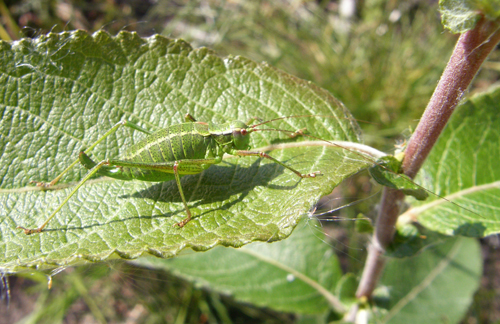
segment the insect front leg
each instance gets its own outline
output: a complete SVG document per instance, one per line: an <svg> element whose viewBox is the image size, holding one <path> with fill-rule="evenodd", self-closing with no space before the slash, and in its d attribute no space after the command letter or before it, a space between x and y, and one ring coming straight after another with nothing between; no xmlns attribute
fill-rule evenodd
<svg viewBox="0 0 500 324"><path fill-rule="evenodd" d="M88 154L91 151L101 142L107 137L112 134L116 132L121 126L125 126L142 132L150 135L150 132L137 125L125 120L123 120L116 124L101 137L87 149L83 152ZM79 161L79 159L77 159L53 180L50 183L31 181L30 183L34 184L41 187L48 188L55 185L63 176L65 174L75 166Z"/></svg>
<svg viewBox="0 0 500 324"><path fill-rule="evenodd" d="M313 178L319 175L322 175L320 171L318 171L311 173L307 174L303 174L280 161L263 152L255 152L249 151L238 150L231 152L232 155L243 156L256 156L269 159L293 172L298 176L301 178Z"/></svg>
<svg viewBox="0 0 500 324"><path fill-rule="evenodd" d="M178 171L179 165L179 161L175 161L174 164L173 169L175 178L181 198L183 202L184 206L186 210L187 218L178 223L174 224L174 227L178 226L182 228L184 226L191 220L192 216L187 204L182 188L181 181L180 183L179 169Z"/></svg>

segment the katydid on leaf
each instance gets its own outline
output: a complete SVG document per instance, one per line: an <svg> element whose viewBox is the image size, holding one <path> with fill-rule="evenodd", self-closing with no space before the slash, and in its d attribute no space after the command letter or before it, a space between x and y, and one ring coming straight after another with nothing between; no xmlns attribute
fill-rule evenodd
<svg viewBox="0 0 500 324"><path fill-rule="evenodd" d="M317 172L304 174L263 152L250 151L250 133L260 130L255 127L271 121L249 126L257 118L253 118L246 123L239 121L233 121L222 124L199 122L187 113L185 123L170 126L153 133L127 121L121 121L114 126L85 151L80 152L79 158L66 169L50 183L35 182L39 186L48 188L56 184L62 176L79 162L86 168L90 170L87 174L68 195L46 220L41 226L35 229L20 228L28 235L41 232L50 221L79 189L86 182L96 174L122 180L129 180L152 181L157 182L175 180L188 217L173 226L184 227L192 218L181 184L180 177L187 175L200 173L214 164L220 163L225 153L237 156L256 156L271 160L296 174L299 178L313 178L321 174ZM122 125L148 134L145 138L129 148L121 158L116 160L104 160L96 163L87 155L93 148L108 136L116 132ZM288 136L293 137L303 134L304 129L293 132L288 132Z"/></svg>

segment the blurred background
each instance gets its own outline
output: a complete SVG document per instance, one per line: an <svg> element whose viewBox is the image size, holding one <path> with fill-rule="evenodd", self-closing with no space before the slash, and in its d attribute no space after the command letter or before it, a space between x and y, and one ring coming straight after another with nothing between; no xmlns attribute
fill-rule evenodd
<svg viewBox="0 0 500 324"><path fill-rule="evenodd" d="M366 143L389 153L410 136L432 93L452 51L458 36L443 30L436 1L327 0L307 1L283 0L274 1L214 0L120 0L0 0L0 37L7 41L54 32L82 29L92 32L105 30L114 35L123 30L134 31L144 38L157 33L172 38L182 38L196 47L207 46L221 55L242 55L259 62L264 61L291 74L310 81L329 91L344 103L356 118L370 123L361 123ZM213 316L223 323L295 323L294 314L284 314L236 302L229 297L194 287L189 283L162 271L146 270L122 262L66 269L54 277L52 289L47 290L47 277L41 274L10 278L10 306L0 305L0 323L56 323L208 323ZM485 260L485 273L481 289L477 292L475 301L463 323L494 323L500 319L499 280L500 258L498 237L492 237L482 241ZM356 272L363 267L365 241L351 230L353 221L344 226L335 224L328 227L329 244L341 255L345 269ZM357 200L371 196L372 188L367 184L366 175L359 175L326 201L337 201L336 197L353 197ZM498 50L485 65L473 84L472 92L483 90L499 80ZM362 204L357 204L356 209L342 210L339 218L353 218L359 213L370 213Z"/></svg>

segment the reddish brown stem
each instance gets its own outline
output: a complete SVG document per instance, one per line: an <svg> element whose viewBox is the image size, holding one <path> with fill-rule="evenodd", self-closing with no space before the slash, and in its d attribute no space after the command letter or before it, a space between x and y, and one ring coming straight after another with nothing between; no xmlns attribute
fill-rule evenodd
<svg viewBox="0 0 500 324"><path fill-rule="evenodd" d="M458 41L455 49L436 89L411 139L405 152L405 158L402 166L405 174L412 178L416 175L432 148L455 108L463 96L484 61L500 40L499 25L482 19L474 29L462 34Z"/></svg>
<svg viewBox="0 0 500 324"><path fill-rule="evenodd" d="M500 34L498 25L483 18L474 29L466 32L461 35L445 70L429 103L415 131L408 144L402 166L405 174L412 178L416 175L432 148L455 108L460 101L479 69L481 65L500 40ZM359 298L363 297L370 298L385 265L384 252L393 239L396 221L399 214L399 207L403 204L404 196L400 191L386 188L384 191L372 241L368 249L368 257L356 295Z"/></svg>

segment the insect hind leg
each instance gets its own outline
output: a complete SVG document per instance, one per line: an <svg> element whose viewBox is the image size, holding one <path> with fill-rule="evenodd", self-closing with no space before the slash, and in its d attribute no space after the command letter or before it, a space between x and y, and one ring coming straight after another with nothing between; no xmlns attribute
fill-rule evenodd
<svg viewBox="0 0 500 324"><path fill-rule="evenodd" d="M35 229L29 229L19 226L16 228L24 230L25 235L29 235L42 232L43 230L49 222L61 209L69 200L80 188L83 184L87 181L95 174L104 166L109 163L106 161L101 161L92 168L87 174L69 194L53 213L51 214L41 226Z"/></svg>
<svg viewBox="0 0 500 324"><path fill-rule="evenodd" d="M126 120L122 120L116 124L95 142L88 148L83 153L87 154L91 151L101 142L107 137L112 134L116 132L121 126L125 126L142 132L148 134L152 134L149 131L137 125ZM31 181L30 183L43 188L49 188L55 185L63 176L65 174L70 170L80 161L80 157L77 159L63 171L58 175L55 179L48 183L43 182Z"/></svg>

